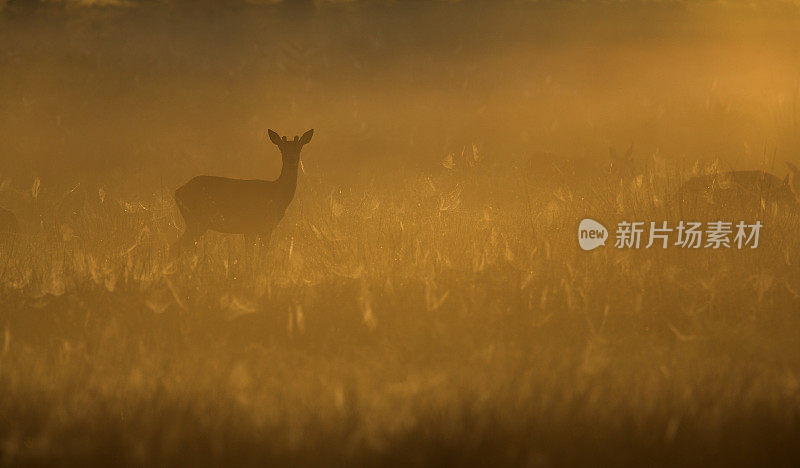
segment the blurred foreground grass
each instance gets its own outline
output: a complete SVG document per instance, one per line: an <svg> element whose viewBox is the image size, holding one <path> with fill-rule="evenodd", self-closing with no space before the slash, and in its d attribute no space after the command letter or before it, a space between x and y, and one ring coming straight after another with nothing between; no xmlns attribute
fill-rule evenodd
<svg viewBox="0 0 800 468"><path fill-rule="evenodd" d="M302 176L298 196L268 248L251 247L235 236L208 235L196 250L173 263L166 260L166 245L177 237L175 213L168 197L127 201L88 191L74 212L57 211L69 196L32 192L23 219L23 233L4 239L0 261L0 454L4 463L129 464L260 464L264 463L417 465L596 464L797 464L800 429L800 296L798 217L770 203L726 208L680 204L671 199L678 178L653 170L628 184L588 177L569 186L531 185L533 173L476 162L468 157L428 175L397 174L363 190L327 186L312 174ZM576 224L586 215L613 227L618 220L671 221L696 219L759 220L765 225L758 250L617 250L610 245L589 253L577 249Z"/></svg>

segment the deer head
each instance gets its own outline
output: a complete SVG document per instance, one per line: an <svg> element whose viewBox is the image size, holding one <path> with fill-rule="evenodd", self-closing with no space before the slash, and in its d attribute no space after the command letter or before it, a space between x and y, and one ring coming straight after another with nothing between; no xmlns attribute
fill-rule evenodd
<svg viewBox="0 0 800 468"><path fill-rule="evenodd" d="M300 151L304 145L310 142L313 135L313 129L309 130L302 135L302 137L295 136L293 140L289 140L286 136L281 137L274 131L269 128L268 133L270 141L276 145L281 152L283 164L286 165L297 166L299 162Z"/></svg>

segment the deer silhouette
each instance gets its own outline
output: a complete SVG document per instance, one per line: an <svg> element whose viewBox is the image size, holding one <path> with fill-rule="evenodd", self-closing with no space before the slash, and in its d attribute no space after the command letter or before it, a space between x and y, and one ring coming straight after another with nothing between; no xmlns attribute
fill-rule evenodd
<svg viewBox="0 0 800 468"><path fill-rule="evenodd" d="M682 186L683 195L698 196L724 206L734 203L758 202L762 199L776 202L781 205L794 209L800 208L797 194L794 188L796 176L800 174L793 165L787 162L794 175L782 179L772 174L758 170L732 171L709 175L693 177Z"/></svg>
<svg viewBox="0 0 800 468"><path fill-rule="evenodd" d="M195 244L200 237L208 230L224 233L243 234L249 237L257 237L262 244L268 239L273 230L283 217L287 208L294 197L297 182L299 158L302 147L309 143L313 135L313 129L304 133L301 137L295 136L293 140L282 137L272 130L268 130L269 140L278 147L282 156L282 168L279 178L273 181L235 179L211 176L197 176L176 190L174 196L178 209L185 221L186 227L184 233L171 248L171 254L176 257L186 248Z"/></svg>

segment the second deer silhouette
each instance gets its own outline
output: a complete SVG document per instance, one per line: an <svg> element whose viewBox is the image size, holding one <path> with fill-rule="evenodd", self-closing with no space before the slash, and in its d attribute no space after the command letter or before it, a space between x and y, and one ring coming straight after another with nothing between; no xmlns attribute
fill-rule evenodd
<svg viewBox="0 0 800 468"><path fill-rule="evenodd" d="M682 186L682 192L684 196L699 196L720 205L756 203L762 200L776 202L781 205L793 209L800 208L800 203L798 199L797 186L800 176L800 171L793 164L786 162L793 173L782 180L773 174L758 170L732 171L709 175L693 177Z"/></svg>
<svg viewBox="0 0 800 468"><path fill-rule="evenodd" d="M293 140L282 137L272 130L268 130L269 139L278 147L282 156L282 169L277 181L235 179L211 176L197 176L176 190L174 198L186 225L185 232L171 248L171 255L177 255L186 248L193 245L208 230L226 233L236 233L259 238L264 242L282 218L295 193L297 181L299 158L302 147L310 142L313 135L313 129L304 133L301 137L295 136Z"/></svg>

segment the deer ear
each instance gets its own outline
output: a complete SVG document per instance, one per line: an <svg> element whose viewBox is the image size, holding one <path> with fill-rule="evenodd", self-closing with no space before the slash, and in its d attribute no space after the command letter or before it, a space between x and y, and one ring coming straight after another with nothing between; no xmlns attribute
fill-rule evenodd
<svg viewBox="0 0 800 468"><path fill-rule="evenodd" d="M792 172L796 175L800 175L800 169L792 163L787 161L786 160L786 164Z"/></svg>
<svg viewBox="0 0 800 468"><path fill-rule="evenodd" d="M309 143L310 142L313 135L313 129L310 130L304 133L300 139L300 143L304 145Z"/></svg>
<svg viewBox="0 0 800 468"><path fill-rule="evenodd" d="M270 141L275 145L279 145L281 141L280 137L277 133L270 129L268 129L268 133Z"/></svg>

